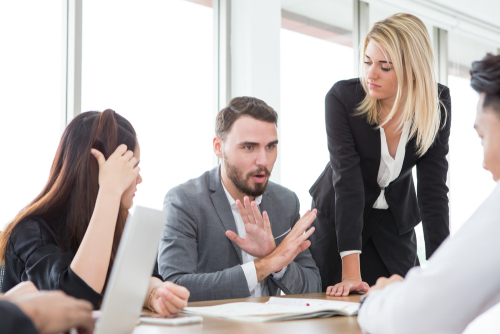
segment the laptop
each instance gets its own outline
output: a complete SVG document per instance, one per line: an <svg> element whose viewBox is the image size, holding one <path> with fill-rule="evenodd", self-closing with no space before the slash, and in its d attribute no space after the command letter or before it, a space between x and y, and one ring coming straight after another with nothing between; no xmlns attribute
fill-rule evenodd
<svg viewBox="0 0 500 334"><path fill-rule="evenodd" d="M133 214L128 217L117 252L101 308L102 313L96 323L94 334L131 334L138 322L156 261L156 257L163 228L166 222L166 212L137 206Z"/></svg>

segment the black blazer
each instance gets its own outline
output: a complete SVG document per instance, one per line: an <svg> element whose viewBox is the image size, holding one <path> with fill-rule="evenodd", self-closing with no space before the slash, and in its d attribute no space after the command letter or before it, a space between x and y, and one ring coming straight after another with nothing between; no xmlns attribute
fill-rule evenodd
<svg viewBox="0 0 500 334"><path fill-rule="evenodd" d="M6 250L4 280L1 288L2 292L6 292L22 281L32 281L39 290L61 290L73 297L86 300L92 303L97 310L103 295L94 290L70 268L74 255L71 251L63 252L58 244L56 235L44 219L38 216L32 216L25 219L17 224L9 238ZM152 276L162 279L156 265Z"/></svg>
<svg viewBox="0 0 500 334"><path fill-rule="evenodd" d="M25 314L15 305L7 301L0 301L0 333L5 334L13 334L17 333L28 334L37 334L38 332L30 318Z"/></svg>
<svg viewBox="0 0 500 334"><path fill-rule="evenodd" d="M311 195L319 213L335 224L339 251L361 250L363 225L381 191L377 179L381 156L380 131L369 124L364 116L354 116L355 110L366 94L358 78L337 82L327 94L325 103L326 113L326 125L330 162L310 190ZM451 105L449 89L439 83L438 88L440 99L445 108L441 107L441 127L434 143L424 155L419 158L416 154L415 138L410 139L406 146L405 157L400 175L385 188L385 197L396 222L399 235L409 232L422 220L428 259L449 234L449 224L448 189L446 182L448 167L447 155L449 150L448 144L451 124ZM415 190L412 174L412 168L417 165L418 199Z"/></svg>

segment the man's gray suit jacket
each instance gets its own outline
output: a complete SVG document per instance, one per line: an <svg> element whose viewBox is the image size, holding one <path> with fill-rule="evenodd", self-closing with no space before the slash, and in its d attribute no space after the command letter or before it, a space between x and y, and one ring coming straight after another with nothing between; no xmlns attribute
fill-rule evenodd
<svg viewBox="0 0 500 334"><path fill-rule="evenodd" d="M229 202L221 182L219 166L199 176L170 190L164 199L164 209L167 213L167 219L159 249L158 259L159 271L164 279L185 287L191 292L189 301L197 301L249 297L250 293L242 267L241 249L224 235L227 230L237 232L236 226ZM302 251L289 266L281 281L274 280L271 275L265 278L267 288L262 291L262 295L279 295L281 289L286 294L296 294L321 292L321 280L319 271L309 251ZM273 235L278 246L299 219L299 202L295 193L270 181L260 203L260 212L267 211L269 216Z"/></svg>

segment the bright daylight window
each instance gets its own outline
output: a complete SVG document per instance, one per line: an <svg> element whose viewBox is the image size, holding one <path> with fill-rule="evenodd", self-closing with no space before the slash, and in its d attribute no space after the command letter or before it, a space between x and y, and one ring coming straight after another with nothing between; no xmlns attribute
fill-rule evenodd
<svg viewBox="0 0 500 334"><path fill-rule="evenodd" d="M449 33L448 37L449 69L448 83L452 100L452 125L450 139L450 152L449 156L450 166L450 228L453 235L488 196L496 185L492 178L491 173L482 168L483 158L483 150L480 139L474 128L477 104L479 96L470 86L470 69L472 61L481 60L488 52L496 54L496 48L457 34Z"/></svg>
<svg viewBox="0 0 500 334"><path fill-rule="evenodd" d="M64 122L63 115L63 7L61 1L47 1L28 0L24 1L0 1L0 43L2 47L0 54L0 140L2 144L2 162L0 168L3 190L0 194L0 232L12 218L38 195L47 181L52 163L62 131Z"/></svg>
<svg viewBox="0 0 500 334"><path fill-rule="evenodd" d="M295 192L299 199L302 213L311 208L311 197L308 191L324 169L329 160L325 123L325 109L324 102L326 94L336 81L353 78L352 19L353 1L330 1L326 2L282 0L281 59L281 128L280 151L282 162L281 183Z"/></svg>
<svg viewBox="0 0 500 334"><path fill-rule="evenodd" d="M161 209L164 197L169 189L201 174L212 167L213 105L213 12L210 1L158 0L132 1L111 0L88 0L83 3L83 52L82 111L112 109L129 120L136 130L141 150L141 173L143 180L136 193L135 204Z"/></svg>

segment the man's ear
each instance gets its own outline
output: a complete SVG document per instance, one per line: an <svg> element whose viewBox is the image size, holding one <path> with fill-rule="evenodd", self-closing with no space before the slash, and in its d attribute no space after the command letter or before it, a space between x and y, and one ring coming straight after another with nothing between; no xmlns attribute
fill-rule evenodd
<svg viewBox="0 0 500 334"><path fill-rule="evenodd" d="M222 140L219 136L215 136L213 140L213 146L214 152L219 159L222 159Z"/></svg>

